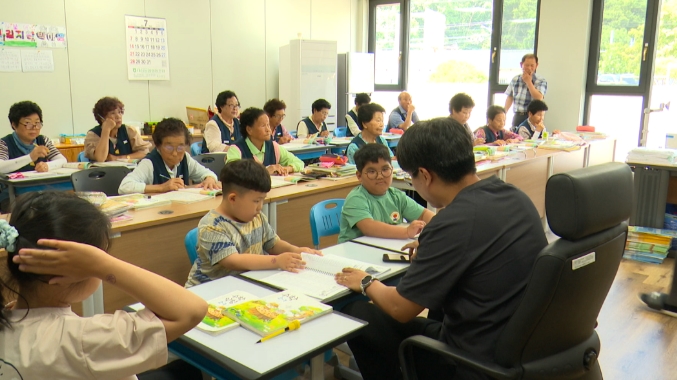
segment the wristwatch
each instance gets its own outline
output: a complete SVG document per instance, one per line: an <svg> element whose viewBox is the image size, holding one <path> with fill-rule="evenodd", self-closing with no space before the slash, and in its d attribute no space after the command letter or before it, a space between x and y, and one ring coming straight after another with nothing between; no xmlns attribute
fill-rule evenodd
<svg viewBox="0 0 677 380"><path fill-rule="evenodd" d="M370 275L366 275L361 281L360 285L361 291L364 296L367 296L366 291L366 290L373 282L377 280L377 279Z"/></svg>

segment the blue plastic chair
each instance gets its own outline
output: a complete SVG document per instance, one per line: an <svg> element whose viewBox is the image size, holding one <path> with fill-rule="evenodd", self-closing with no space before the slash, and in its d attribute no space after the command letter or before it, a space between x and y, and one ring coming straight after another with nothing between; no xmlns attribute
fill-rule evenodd
<svg viewBox="0 0 677 380"><path fill-rule="evenodd" d="M329 199L318 203L313 206L310 211L310 223L313 243L315 248L319 248L321 237L335 235L340 232L340 221L342 209L345 200L337 198L335 199Z"/></svg>
<svg viewBox="0 0 677 380"><path fill-rule="evenodd" d="M184 242L185 248L189 258L191 266L192 266L194 262L197 258L197 252L198 228L194 228L187 233Z"/></svg>
<svg viewBox="0 0 677 380"><path fill-rule="evenodd" d="M84 151L82 152L80 152L77 157L77 162L90 162L90 161L85 155Z"/></svg>
<svg viewBox="0 0 677 380"><path fill-rule="evenodd" d="M202 154L202 142L195 142L191 144L190 148L191 156L196 156Z"/></svg>
<svg viewBox="0 0 677 380"><path fill-rule="evenodd" d="M335 128L333 133L335 137L346 137L347 131L347 127L345 126L339 126Z"/></svg>

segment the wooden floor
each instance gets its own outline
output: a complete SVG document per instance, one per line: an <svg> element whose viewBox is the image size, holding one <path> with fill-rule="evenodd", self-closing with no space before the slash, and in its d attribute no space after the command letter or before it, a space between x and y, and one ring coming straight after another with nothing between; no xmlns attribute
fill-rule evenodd
<svg viewBox="0 0 677 380"><path fill-rule="evenodd" d="M659 380L677 379L677 319L648 309L638 298L639 293L658 291L667 292L671 282L674 263L674 259L668 259L662 265L648 264L625 260L621 263L618 273L599 316L597 330L601 340L600 363L605 379L634 380Z"/></svg>

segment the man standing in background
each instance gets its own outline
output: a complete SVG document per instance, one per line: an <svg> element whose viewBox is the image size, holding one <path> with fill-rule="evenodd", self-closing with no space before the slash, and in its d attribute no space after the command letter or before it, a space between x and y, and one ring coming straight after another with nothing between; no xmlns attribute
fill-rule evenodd
<svg viewBox="0 0 677 380"><path fill-rule="evenodd" d="M514 103L515 108L512 122L512 126L518 126L528 117L527 108L532 100L543 100L547 89L547 82L543 77L538 77L535 73L538 66L538 57L534 54L526 54L523 57L520 65L522 69L522 74L514 77L508 86L505 93L507 97L505 104L506 113Z"/></svg>

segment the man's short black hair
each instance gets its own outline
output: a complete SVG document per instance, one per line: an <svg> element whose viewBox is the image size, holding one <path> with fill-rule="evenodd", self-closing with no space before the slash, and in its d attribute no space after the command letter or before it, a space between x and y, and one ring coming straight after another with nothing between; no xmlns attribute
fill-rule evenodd
<svg viewBox="0 0 677 380"><path fill-rule="evenodd" d="M486 115L488 121L489 120L494 120L494 119L498 114L503 113L501 114L506 114L506 112L504 108L500 106L496 105L493 105L488 107Z"/></svg>
<svg viewBox="0 0 677 380"><path fill-rule="evenodd" d="M363 123L367 123L372 120L376 112L385 112L385 109L380 105L376 103L371 103L363 105L359 108L357 113L358 121L358 128L363 131Z"/></svg>
<svg viewBox="0 0 677 380"><path fill-rule="evenodd" d="M418 175L420 167L434 173L444 181L448 183L456 183L467 175L476 173L475 158L474 158L472 138L464 126L457 121L448 117L443 117L419 122L408 129L401 138L397 147L397 157L400 167L414 177Z"/></svg>
<svg viewBox="0 0 677 380"><path fill-rule="evenodd" d="M361 172L365 166L369 163L378 163L379 159L382 159L387 162L391 164L391 160L389 148L379 143L371 143L373 144L368 144L357 150L354 155L354 159L357 171Z"/></svg>
<svg viewBox="0 0 677 380"><path fill-rule="evenodd" d="M449 104L449 113L457 112L461 112L463 108L474 108L475 104L472 98L468 95L464 93L458 93L451 98Z"/></svg>
<svg viewBox="0 0 677 380"><path fill-rule="evenodd" d="M371 98L370 98L369 94L365 93L358 93L355 98L355 102L354 100L356 106L361 106L367 104L371 102Z"/></svg>
<svg viewBox="0 0 677 380"><path fill-rule="evenodd" d="M238 106L239 104L239 100L236 94L232 91L228 90L222 92L218 94L216 99L215 102L218 112L221 112L223 107L227 104L228 99L235 97L238 101Z"/></svg>
<svg viewBox="0 0 677 380"><path fill-rule="evenodd" d="M35 103L31 101L23 101L15 103L11 106L9 112L8 117L11 124L13 128L18 125L21 118L28 117L34 114L37 114L41 122L43 121L41 108Z"/></svg>
<svg viewBox="0 0 677 380"><path fill-rule="evenodd" d="M248 191L255 191L263 193L269 192L271 188L271 180L270 175L265 167L261 164L252 159L244 159L228 162L222 169L218 177L222 183L222 189L224 196L231 192L235 192L242 193Z"/></svg>
<svg viewBox="0 0 677 380"><path fill-rule="evenodd" d="M191 135L182 120L175 118L165 118L156 125L152 135L153 142L158 149L162 145L164 137L175 136L184 136L185 140L184 145L190 145L191 139Z"/></svg>
<svg viewBox="0 0 677 380"><path fill-rule="evenodd" d="M327 100L323 99L318 99L312 103L312 112L319 112L324 109L331 109L331 105Z"/></svg>
<svg viewBox="0 0 677 380"><path fill-rule="evenodd" d="M528 115L529 114L535 114L538 112L543 111L547 111L548 107L545 102L544 102L540 100L532 100L529 104L527 108Z"/></svg>

